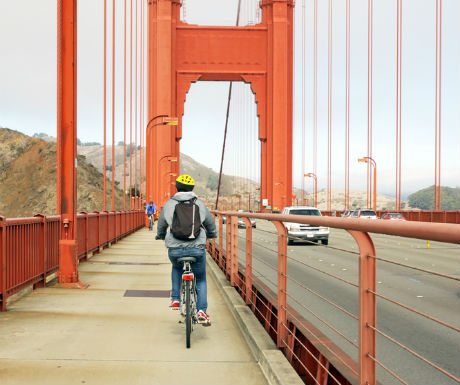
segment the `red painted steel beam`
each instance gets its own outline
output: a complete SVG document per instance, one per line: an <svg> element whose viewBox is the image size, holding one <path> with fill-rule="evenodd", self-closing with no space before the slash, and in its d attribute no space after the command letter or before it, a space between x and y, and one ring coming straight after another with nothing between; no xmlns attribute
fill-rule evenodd
<svg viewBox="0 0 460 385"><path fill-rule="evenodd" d="M57 5L58 14L57 27L58 31L57 58L58 75L57 84L57 113L58 117L57 122L57 210L61 217L61 238L59 244L59 270L58 274L59 282L68 283L78 282L77 255L77 245L76 208L77 192L76 188L77 158L76 144L77 134L76 130L77 108L77 0L58 0Z"/></svg>

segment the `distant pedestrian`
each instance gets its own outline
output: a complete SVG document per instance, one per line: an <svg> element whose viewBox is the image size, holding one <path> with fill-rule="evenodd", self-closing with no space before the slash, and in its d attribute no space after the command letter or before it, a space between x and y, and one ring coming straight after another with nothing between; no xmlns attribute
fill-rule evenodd
<svg viewBox="0 0 460 385"><path fill-rule="evenodd" d="M149 224L149 231L152 230L154 221L155 221L156 205L152 202L154 201L150 201L148 205L145 208L145 212L147 216L148 214Z"/></svg>

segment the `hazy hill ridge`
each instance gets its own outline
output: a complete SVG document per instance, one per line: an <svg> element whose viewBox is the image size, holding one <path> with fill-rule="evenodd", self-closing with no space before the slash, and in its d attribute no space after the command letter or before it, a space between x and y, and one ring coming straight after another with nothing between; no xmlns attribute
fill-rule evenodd
<svg viewBox="0 0 460 385"><path fill-rule="evenodd" d="M48 215L56 214L56 143L48 142L38 138L32 138L19 132L4 128L0 128L0 215L7 217L22 217L31 216L37 213ZM78 161L77 180L78 184L77 197L77 210L90 212L103 209L103 196L102 192L103 180L102 174L82 156L78 155ZM116 209L123 209L123 192L116 188ZM111 182L107 181L107 208L111 210Z"/></svg>
<svg viewBox="0 0 460 385"><path fill-rule="evenodd" d="M55 138L47 137L29 137L16 131L0 128L0 214L7 217L32 215L39 212L46 214L54 214L56 210L56 149ZM78 146L78 211L102 210L103 171L103 146L96 144ZM218 173L187 155L181 153L180 172L190 174L196 179L196 193L210 200L215 200L217 191ZM251 192L252 198L251 209L255 204L254 200L259 198L258 187L259 183L239 177L224 175L220 195L227 198L236 193ZM117 184L115 209L123 209L123 194L119 187L123 188L123 169L124 149L122 144L115 146L115 180ZM111 210L111 182L112 148L108 145L106 150L107 158L107 208ZM350 191L350 204L352 208L366 208L366 193L362 191ZM332 209L342 210L344 206L344 190L332 189ZM395 201L393 197L377 194L377 209L394 209ZM326 211L326 190L318 191L318 207ZM129 150L125 162L127 177L127 185L129 185ZM242 208L247 209L247 194L243 194ZM301 202L301 193L299 189L294 189L299 205ZM313 196L310 192L307 196L308 204L313 205ZM140 171L140 150L138 150L137 175ZM132 168L133 180L135 163L133 160Z"/></svg>

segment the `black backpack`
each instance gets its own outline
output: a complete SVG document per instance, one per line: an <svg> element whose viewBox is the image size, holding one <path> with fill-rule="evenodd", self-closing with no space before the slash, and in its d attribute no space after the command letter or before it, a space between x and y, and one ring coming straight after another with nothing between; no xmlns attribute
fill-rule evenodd
<svg viewBox="0 0 460 385"><path fill-rule="evenodd" d="M185 240L187 241L196 239L200 233L201 220L200 216L199 207L195 202L197 198L194 198L189 200L177 203L175 207L171 228L171 232L176 239Z"/></svg>

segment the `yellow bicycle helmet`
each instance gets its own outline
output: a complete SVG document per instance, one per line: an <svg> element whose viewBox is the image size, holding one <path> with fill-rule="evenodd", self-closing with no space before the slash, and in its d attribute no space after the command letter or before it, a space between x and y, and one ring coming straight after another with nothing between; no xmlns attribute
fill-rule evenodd
<svg viewBox="0 0 460 385"><path fill-rule="evenodd" d="M176 180L176 187L178 191L192 191L195 185L194 180L190 175L184 174L179 176Z"/></svg>

